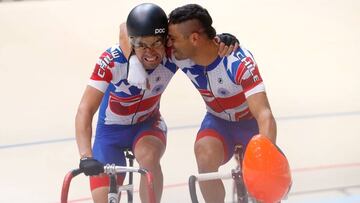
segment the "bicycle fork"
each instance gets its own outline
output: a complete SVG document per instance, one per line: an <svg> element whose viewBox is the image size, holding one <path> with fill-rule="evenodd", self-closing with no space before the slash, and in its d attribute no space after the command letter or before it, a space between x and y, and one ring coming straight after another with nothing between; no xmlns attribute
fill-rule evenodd
<svg viewBox="0 0 360 203"><path fill-rule="evenodd" d="M242 174L240 170L238 169L233 169L232 172L232 177L234 181L236 187L235 187L237 191L236 190L237 198L237 202L240 203L248 203L248 197L245 186L244 185Z"/></svg>

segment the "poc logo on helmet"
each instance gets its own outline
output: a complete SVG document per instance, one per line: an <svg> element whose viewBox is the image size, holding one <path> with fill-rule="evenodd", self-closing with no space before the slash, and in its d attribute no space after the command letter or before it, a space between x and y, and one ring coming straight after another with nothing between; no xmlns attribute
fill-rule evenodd
<svg viewBox="0 0 360 203"><path fill-rule="evenodd" d="M165 33L165 28L157 28L159 29L155 29L155 34L160 34Z"/></svg>

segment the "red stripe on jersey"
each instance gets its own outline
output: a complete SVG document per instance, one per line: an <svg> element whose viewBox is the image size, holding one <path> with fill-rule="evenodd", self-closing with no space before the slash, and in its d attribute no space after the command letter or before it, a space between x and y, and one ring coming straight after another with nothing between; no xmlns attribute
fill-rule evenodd
<svg viewBox="0 0 360 203"><path fill-rule="evenodd" d="M213 110L218 113L223 111L223 109L218 103L215 99L215 98L212 93L211 91L204 89L198 89L200 93L204 99L204 100L207 105L208 106ZM210 100L212 101L209 101Z"/></svg>
<svg viewBox="0 0 360 203"><path fill-rule="evenodd" d="M253 88L257 85L261 83L262 82L262 78L261 77L257 66L255 66L255 68L251 70L251 75L250 77L246 79L242 79L240 83L240 84L243 88L245 92L246 92Z"/></svg>
<svg viewBox="0 0 360 203"><path fill-rule="evenodd" d="M243 76L244 75L246 71L250 71L251 69L251 68L255 67L255 63L252 59L251 57L247 57L243 59L242 59L240 63L236 72L235 80L239 85L241 81Z"/></svg>
<svg viewBox="0 0 360 203"><path fill-rule="evenodd" d="M245 64L245 62L241 62L239 65L237 71L236 69L235 80L237 84L240 84L241 80L242 77L247 70Z"/></svg>
<svg viewBox="0 0 360 203"><path fill-rule="evenodd" d="M214 96L211 91L210 91L206 89L198 89L201 95L204 96L209 97L213 97Z"/></svg>
<svg viewBox="0 0 360 203"><path fill-rule="evenodd" d="M209 101L207 101L204 99L207 105L214 111L218 113L219 113L228 109L231 109L239 106L245 102L246 100L245 96L242 91L234 96L223 98L211 96L213 97L213 100ZM210 97L207 95L203 95L201 91L200 92L203 97Z"/></svg>
<svg viewBox="0 0 360 203"><path fill-rule="evenodd" d="M245 102L246 100L245 95L241 92L233 96L225 98L216 98L219 102L223 108L228 109L234 108L239 106Z"/></svg>
<svg viewBox="0 0 360 203"><path fill-rule="evenodd" d="M119 102L124 102L128 103L129 102L133 102L138 100L141 99L142 95L138 95L132 96L126 98L124 97L120 97L111 92L110 93L111 97L115 100Z"/></svg>
<svg viewBox="0 0 360 203"><path fill-rule="evenodd" d="M119 101L115 98L110 95L109 102L109 106L112 112L113 112L116 114L123 116L127 116L132 114L150 109L152 107L160 100L161 94L156 96L148 98L144 100L140 100L137 102L128 106L123 105L122 102Z"/></svg>

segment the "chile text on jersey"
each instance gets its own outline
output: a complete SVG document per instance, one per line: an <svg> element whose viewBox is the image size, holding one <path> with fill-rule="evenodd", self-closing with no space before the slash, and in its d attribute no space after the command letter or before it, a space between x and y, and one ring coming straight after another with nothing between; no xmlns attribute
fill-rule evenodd
<svg viewBox="0 0 360 203"><path fill-rule="evenodd" d="M256 63L251 53L243 47L240 47L229 56L221 58L218 56L216 60L206 67L194 64L191 60L177 60L172 55L172 59L175 63L190 79L201 95L207 106L207 111L218 117L231 121L237 121L248 118L253 118L246 101L246 98L256 93L266 91Z"/></svg>
<svg viewBox="0 0 360 203"><path fill-rule="evenodd" d="M148 72L148 80L150 85L150 89L143 90L129 84L127 80L128 66L126 58L117 44L107 50L100 56L90 80L89 85L103 92L104 96L100 106L98 123L108 125L112 124L127 125L138 123L148 118L159 110L159 104L161 95L178 68L165 57L159 66Z"/></svg>

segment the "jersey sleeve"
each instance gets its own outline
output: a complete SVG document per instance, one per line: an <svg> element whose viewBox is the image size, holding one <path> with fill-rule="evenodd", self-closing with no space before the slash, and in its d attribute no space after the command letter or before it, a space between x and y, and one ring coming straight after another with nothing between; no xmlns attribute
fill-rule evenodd
<svg viewBox="0 0 360 203"><path fill-rule="evenodd" d="M126 59L122 53L120 49L112 47L107 50L99 57L89 81L88 84L89 85L101 91L101 92L105 92L108 87L109 84L112 80L114 76L113 75L113 71L117 62L124 63L126 62Z"/></svg>
<svg viewBox="0 0 360 203"><path fill-rule="evenodd" d="M236 59L230 63L227 71L232 80L237 84L242 86L244 92L246 97L248 97L256 93L265 91L265 87L257 65L252 55L249 51L242 47L235 51L233 56Z"/></svg>

